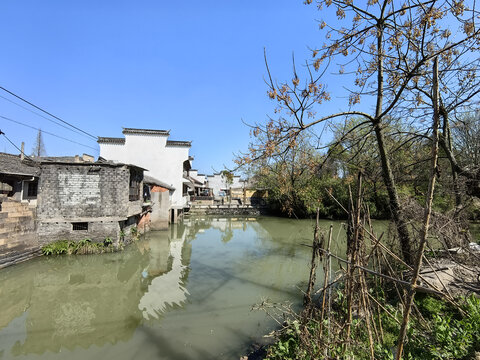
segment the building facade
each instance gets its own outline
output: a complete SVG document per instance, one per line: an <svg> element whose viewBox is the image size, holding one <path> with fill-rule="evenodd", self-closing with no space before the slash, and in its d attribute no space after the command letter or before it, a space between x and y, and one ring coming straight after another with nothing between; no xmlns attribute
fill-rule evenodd
<svg viewBox="0 0 480 360"><path fill-rule="evenodd" d="M130 241L133 235L132 228L137 226L146 213L143 201L143 169L136 166L103 161L94 162L93 157L86 155L82 157L27 158L17 155L0 153L0 268L17 263L38 255L42 246L58 240L77 240L89 239L100 243L109 237L114 243Z"/></svg>
<svg viewBox="0 0 480 360"><path fill-rule="evenodd" d="M57 240L81 240L87 238L97 241L102 241L107 238L117 242L130 234L129 230L132 226L136 226L142 213L143 197L143 169L136 166L110 162L67 162L66 161L40 161L41 172L38 190L37 207L37 215L39 240L42 245Z"/></svg>
<svg viewBox="0 0 480 360"><path fill-rule="evenodd" d="M245 182L238 176L234 176L231 183L228 182L226 177L220 173L216 173L212 175L207 175L207 185L212 191L214 196L225 195L229 195L231 189L243 188Z"/></svg>
<svg viewBox="0 0 480 360"><path fill-rule="evenodd" d="M98 142L100 146L100 156L108 160L132 164L139 166L148 170L147 174L152 177L158 179L167 184L174 189L171 198L170 209L173 210L172 217L175 220L179 211L188 206L188 201L187 186L185 185L187 173L191 168L191 161L193 160L189 155L189 151L192 143L188 141L175 141L169 140L169 131L162 130L125 128L123 130L124 138L99 137Z"/></svg>

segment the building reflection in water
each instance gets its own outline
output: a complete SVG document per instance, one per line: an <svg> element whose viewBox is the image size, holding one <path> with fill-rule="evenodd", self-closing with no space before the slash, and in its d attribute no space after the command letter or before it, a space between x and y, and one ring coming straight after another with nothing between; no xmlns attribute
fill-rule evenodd
<svg viewBox="0 0 480 360"><path fill-rule="evenodd" d="M93 344L98 346L129 340L138 326L146 319L157 316L171 306L182 306L188 293L185 287L192 245L185 244L186 233L183 226L175 226L171 231L151 232L149 238L130 245L123 252L101 255L44 257L4 270L0 274L0 303L2 307L0 314L0 358L8 352L12 355L41 354L47 351L58 353L62 348L71 350L79 346L87 349Z"/></svg>
<svg viewBox="0 0 480 360"><path fill-rule="evenodd" d="M148 267L142 272L142 276L151 280L146 291L139 302L138 307L142 314L144 319L156 318L170 307L182 307L187 298L188 292L185 286L188 273L189 255L187 260L182 257L182 253L186 253L190 255L191 251L181 251L185 248L186 232L183 226L179 225L171 228L170 235L166 240L162 233L157 232L152 234L153 238L147 243L150 247L149 255L150 259ZM192 246L187 245L187 250Z"/></svg>
<svg viewBox="0 0 480 360"><path fill-rule="evenodd" d="M48 359L53 352L60 358L88 357L85 348L98 355L104 352L128 358L127 351L143 351L159 343L161 337L176 350L169 355L179 351L190 351L193 359L201 351L234 351L236 342L250 342L252 333L265 334L260 324L264 315L250 313L251 305L262 295L296 298L298 280L306 278L301 266L308 251L301 244L306 241L297 237L303 230L310 239L311 227L303 225L300 231L289 223L284 224L272 219L222 219L205 217L188 219L166 231L147 233L147 238L130 245L122 252L101 255L44 257L0 271L0 359L42 353ZM189 348L184 348L183 343L188 336ZM193 243L195 247L195 259L191 260ZM152 334L156 338L150 342L146 334ZM182 313L169 311L183 307ZM164 345L161 350L164 355L167 351Z"/></svg>

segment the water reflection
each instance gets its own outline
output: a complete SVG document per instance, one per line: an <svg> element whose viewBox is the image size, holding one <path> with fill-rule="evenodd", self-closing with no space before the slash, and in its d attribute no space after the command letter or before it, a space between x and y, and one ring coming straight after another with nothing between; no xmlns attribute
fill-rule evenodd
<svg viewBox="0 0 480 360"><path fill-rule="evenodd" d="M165 232L154 241L140 241L130 246L123 253L71 257L41 258L0 273L0 301L2 308L0 319L0 349L6 350L2 340L6 334L21 333L25 341L16 341L10 350L12 355L31 354L41 354L46 351L59 352L62 348L73 349L78 346L86 348L93 344L101 346L107 343L113 344L119 341L128 341L147 313L164 310L165 304L174 301L174 288L184 289L181 284L185 266L181 264L181 252L184 239L173 239ZM163 299L157 296L154 301L147 301L157 294L151 294L161 281L171 296ZM23 316L25 325L21 330L13 319ZM165 278L171 279L165 284Z"/></svg>
<svg viewBox="0 0 480 360"><path fill-rule="evenodd" d="M250 313L251 306L266 296L276 301L287 300L300 303L302 289L308 275L309 249L301 244L311 243L314 222L270 218L248 219L223 219L207 218L191 218L167 231L148 233L147 238L130 245L123 252L112 254L48 258L42 258L0 271L0 358L29 357L34 354L43 354L43 358L111 358L120 359L143 358L188 359L237 358L245 350L245 346L269 331L273 325L262 313Z"/></svg>
<svg viewBox="0 0 480 360"><path fill-rule="evenodd" d="M143 277L151 280L147 290L140 300L138 307L145 319L153 318L157 319L159 314L163 313L168 307L180 307L184 304L189 293L185 286L188 273L188 259L182 258L182 251L185 241L185 233L182 238L173 240L163 239L148 242L150 249L149 255L150 259L149 265L142 273Z"/></svg>
<svg viewBox="0 0 480 360"><path fill-rule="evenodd" d="M41 354L46 351L57 352L63 348L72 349L78 346L85 347L128 340L141 320L139 312L133 311L143 293L143 285L139 280L143 266L146 266L148 258L135 248L121 257L108 255L104 257L92 256L37 260L32 264L23 264L24 268L36 267L25 272L12 269L11 274L1 274L2 289L0 295L0 303L13 303L8 312L2 309L2 314L8 314L7 318L2 318L0 338L5 334L20 332L25 341L16 341L11 350L12 355L31 354ZM25 313L25 326L19 330L11 320Z"/></svg>

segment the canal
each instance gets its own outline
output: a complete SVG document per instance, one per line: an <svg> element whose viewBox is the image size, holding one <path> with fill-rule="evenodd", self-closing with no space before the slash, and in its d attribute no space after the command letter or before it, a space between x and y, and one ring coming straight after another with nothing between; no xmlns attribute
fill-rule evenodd
<svg viewBox="0 0 480 360"><path fill-rule="evenodd" d="M183 224L172 226L168 231L147 233L145 238L130 245L122 252L99 255L42 257L0 271L0 359L162 359L237 359L248 352L249 346L274 329L276 323L263 312L251 310L253 305L267 299L273 302L291 302L297 309L303 300L301 291L306 288L311 252L304 244L311 244L314 225L313 220L293 220L270 217L248 218L206 218L187 218ZM341 222L334 222L333 252L345 253L345 236ZM326 230L333 221L322 220L320 225ZM385 228L386 222L377 222L376 227ZM317 277L321 279L321 268Z"/></svg>

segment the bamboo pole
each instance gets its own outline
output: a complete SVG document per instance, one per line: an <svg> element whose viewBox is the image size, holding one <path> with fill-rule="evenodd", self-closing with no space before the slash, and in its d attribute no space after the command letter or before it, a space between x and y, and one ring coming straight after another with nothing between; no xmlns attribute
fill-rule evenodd
<svg viewBox="0 0 480 360"><path fill-rule="evenodd" d="M310 272L308 286L307 290L304 296L304 306L306 310L308 315L310 315L311 307L311 296L314 286L316 278L316 268L317 256L319 253L319 210L317 207L316 223L314 231L314 236L312 250L312 254Z"/></svg>
<svg viewBox="0 0 480 360"><path fill-rule="evenodd" d="M322 333L322 329L325 311L325 305L327 296L326 295L326 291L329 286L329 265L330 257L327 255L330 251L332 237L333 227L331 224L330 226L327 244L327 253L322 253L324 254L323 259L324 279L322 295L321 311L320 324L320 333Z"/></svg>

